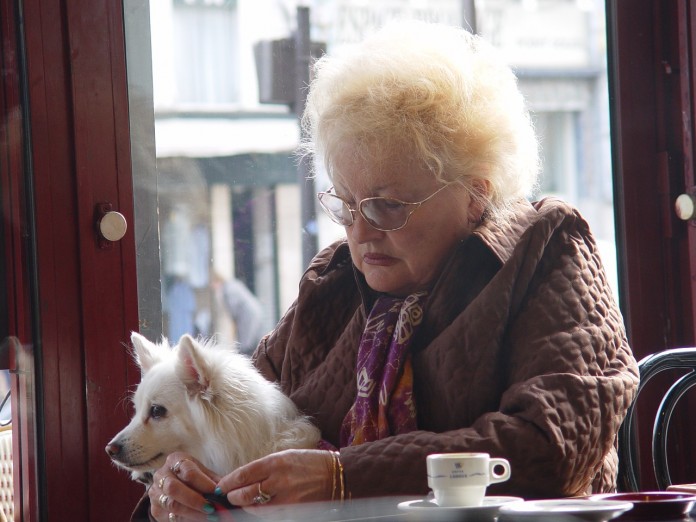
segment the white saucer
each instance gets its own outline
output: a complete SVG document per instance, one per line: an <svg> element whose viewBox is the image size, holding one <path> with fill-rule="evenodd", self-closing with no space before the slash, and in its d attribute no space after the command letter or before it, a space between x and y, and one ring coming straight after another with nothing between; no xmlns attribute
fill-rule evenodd
<svg viewBox="0 0 696 522"><path fill-rule="evenodd" d="M569 499L553 499L521 502L504 506L499 509L500 520L518 519L522 517L547 518L551 517L557 520L564 515L576 519L598 522L610 520L631 509L634 504L624 501L593 501L586 499Z"/></svg>
<svg viewBox="0 0 696 522"><path fill-rule="evenodd" d="M448 521L493 521L499 510L503 506L515 503L522 503L523 499L519 497L503 496L486 496L481 506L455 507L444 507L438 506L434 500L420 499L398 503L398 509L414 514L417 520L430 521L444 520Z"/></svg>

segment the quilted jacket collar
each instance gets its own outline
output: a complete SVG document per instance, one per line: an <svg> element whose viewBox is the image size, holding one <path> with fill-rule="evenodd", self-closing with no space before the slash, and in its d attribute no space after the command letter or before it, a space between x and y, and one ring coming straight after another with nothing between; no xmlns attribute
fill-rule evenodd
<svg viewBox="0 0 696 522"><path fill-rule="evenodd" d="M495 254L499 261L503 264L510 258L514 249L523 233L538 217L538 209L534 206L542 206L543 202L534 205L525 200L521 200L513 205L512 212L514 218L510 221L502 224L489 220L484 221L480 226L476 228L473 234L481 239L486 246Z"/></svg>

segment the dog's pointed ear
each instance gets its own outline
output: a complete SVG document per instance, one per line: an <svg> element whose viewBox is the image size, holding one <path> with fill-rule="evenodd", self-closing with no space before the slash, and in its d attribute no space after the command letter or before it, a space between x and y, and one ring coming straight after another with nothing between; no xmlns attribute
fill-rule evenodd
<svg viewBox="0 0 696 522"><path fill-rule="evenodd" d="M193 395L199 394L205 397L208 391L210 382L210 368L202 355L201 350L204 348L189 335L185 334L180 339L177 352L178 360L176 367L177 374L186 387L189 394Z"/></svg>
<svg viewBox="0 0 696 522"><path fill-rule="evenodd" d="M131 332L131 342L133 346L133 352L135 360L141 369L141 374L145 374L159 359L157 355L157 346L152 342L143 336L136 332Z"/></svg>

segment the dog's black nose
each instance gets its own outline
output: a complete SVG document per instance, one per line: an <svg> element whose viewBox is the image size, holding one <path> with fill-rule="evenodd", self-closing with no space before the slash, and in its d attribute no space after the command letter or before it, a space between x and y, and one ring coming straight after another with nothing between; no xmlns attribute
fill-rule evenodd
<svg viewBox="0 0 696 522"><path fill-rule="evenodd" d="M113 458L114 457L118 455L121 451L122 449L121 445L117 444L118 443L110 442L105 448L105 450L109 456Z"/></svg>

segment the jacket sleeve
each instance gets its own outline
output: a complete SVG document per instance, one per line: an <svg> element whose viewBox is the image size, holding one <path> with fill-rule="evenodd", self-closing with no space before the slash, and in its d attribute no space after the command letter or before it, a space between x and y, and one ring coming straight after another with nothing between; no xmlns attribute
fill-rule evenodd
<svg viewBox="0 0 696 522"><path fill-rule="evenodd" d="M499 297L506 305L505 325L499 343L503 387L497 410L483 414L466 427L439 433L417 431L341 450L347 485L354 496L427 493L425 455L436 452L479 451L510 460L513 475L509 481L489 488L489 494L512 494L529 498L562 497L589 493L595 477L602 474L605 461L613 461L616 435L637 387L638 379L637 365L627 342L622 318L606 280L597 249L586 224L577 214L559 211L543 220L525 234L516 248L517 253L501 271L500 278L508 277L509 284Z"/></svg>
<svg viewBox="0 0 696 522"><path fill-rule="evenodd" d="M253 356L254 364L267 379L278 383L286 394L291 395L295 390L308 370L323 361L335 342L330 332L338 334L349 316L353 314L359 299L355 285L350 255L345 240L339 240L318 253L301 278L298 298L288 309L273 330L261 340ZM336 267L349 267L337 270ZM343 291L333 290L340 287ZM326 280L333 281L326 285Z"/></svg>
<svg viewBox="0 0 696 522"><path fill-rule="evenodd" d="M637 364L628 345L622 318L607 281L595 243L584 220L575 214L563 218L551 234L540 232L538 236L551 238L511 319L507 341L509 345L509 386L502 396L499 412L479 420L474 426L483 434L490 434L500 447L508 451L520 469L530 470L514 482L523 490L538 496L551 492L558 495L580 495L590 492L590 485L605 463L613 461L617 432L635 394L638 382ZM613 480L603 488L615 485Z"/></svg>

